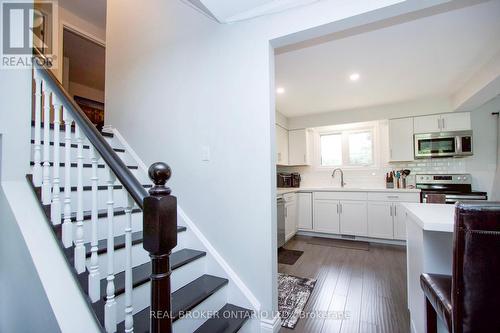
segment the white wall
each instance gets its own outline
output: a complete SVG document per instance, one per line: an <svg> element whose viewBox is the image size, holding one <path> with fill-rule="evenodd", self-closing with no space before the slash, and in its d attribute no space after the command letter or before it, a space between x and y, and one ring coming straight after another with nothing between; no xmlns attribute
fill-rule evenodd
<svg viewBox="0 0 500 333"><path fill-rule="evenodd" d="M101 27L97 26L86 19L60 5L58 8L59 20L58 25L58 40L59 42L57 48L57 68L52 71L61 83L63 80L63 63L64 59L63 54L63 36L64 26L85 35L86 36L101 44L105 45L106 35L106 31ZM58 1L62 3L62 0Z"/></svg>
<svg viewBox="0 0 500 333"><path fill-rule="evenodd" d="M289 117L288 122L290 129L298 129L312 127L327 126L335 124L340 124L378 120L383 119L398 118L411 116L451 112L453 111L451 103L448 98L432 98L377 106L372 107L323 113L319 114L294 117Z"/></svg>
<svg viewBox="0 0 500 333"><path fill-rule="evenodd" d="M2 226L2 231L0 235L0 283L0 313L0 332L61 332L55 318L25 242L0 185L0 207Z"/></svg>
<svg viewBox="0 0 500 333"><path fill-rule="evenodd" d="M89 99L103 103L104 103L105 99L104 97L105 95L104 91L103 91L74 82L69 82L69 93L72 97L77 96L83 97Z"/></svg>
<svg viewBox="0 0 500 333"><path fill-rule="evenodd" d="M412 11L421 6L429 6L447 1L416 2L395 0L365 1L325 0L306 7L231 25L219 25L178 1L151 0L147 6L137 6L137 2L129 0L109 0L107 13L106 123L117 127L134 149L147 164L161 159L173 167L172 188L181 206L259 299L265 310L277 309L276 274L275 151L274 74L272 50L269 42L280 46L312 36L336 31ZM368 13L366 19L359 16L353 21L343 19L397 3L402 5ZM210 147L211 159L208 163L201 161L202 146ZM276 39L309 29L306 34L297 34L281 40Z"/></svg>
<svg viewBox="0 0 500 333"><path fill-rule="evenodd" d="M281 112L276 111L276 124L277 124L286 129L288 129L289 128L288 119L287 117L280 113Z"/></svg>

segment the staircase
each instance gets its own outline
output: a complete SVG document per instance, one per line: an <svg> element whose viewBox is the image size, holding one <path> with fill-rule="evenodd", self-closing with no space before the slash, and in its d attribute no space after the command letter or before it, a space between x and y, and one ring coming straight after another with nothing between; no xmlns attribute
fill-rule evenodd
<svg viewBox="0 0 500 333"><path fill-rule="evenodd" d="M251 310L228 302L228 277L209 274L207 252L189 245L197 245L192 240L194 236L186 226L177 225L177 210L176 199L165 184L171 176L170 168L164 163L155 163L148 170L150 179L123 145L112 133L98 132L49 71L42 67L34 69L33 85L32 156L31 160L32 174L26 176L46 217L45 223L49 223L71 270L96 318L103 332L173 332L177 333L192 332L228 333L239 331L253 314Z"/></svg>

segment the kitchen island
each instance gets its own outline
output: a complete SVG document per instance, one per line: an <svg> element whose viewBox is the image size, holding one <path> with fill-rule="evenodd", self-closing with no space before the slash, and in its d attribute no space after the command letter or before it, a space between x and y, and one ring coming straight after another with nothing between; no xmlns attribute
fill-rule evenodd
<svg viewBox="0 0 500 333"><path fill-rule="evenodd" d="M407 278L408 306L410 314L411 333L425 333L426 322L425 315L425 297L420 286L420 275L423 273L446 274L451 275L452 269L453 245L454 215L455 205L436 204L404 203L401 205L405 211L404 213L406 221L407 239ZM438 332L446 332L443 323L438 321Z"/></svg>

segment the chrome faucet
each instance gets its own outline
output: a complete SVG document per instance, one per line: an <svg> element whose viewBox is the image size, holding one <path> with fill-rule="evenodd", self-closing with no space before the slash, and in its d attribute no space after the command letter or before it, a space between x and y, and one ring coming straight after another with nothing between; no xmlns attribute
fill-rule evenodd
<svg viewBox="0 0 500 333"><path fill-rule="evenodd" d="M340 183L341 187L343 187L347 184L344 181L344 177L343 170L339 168L335 168L337 169L334 169L332 174L332 178L335 178L335 175L336 171L340 171L341 178L340 179Z"/></svg>

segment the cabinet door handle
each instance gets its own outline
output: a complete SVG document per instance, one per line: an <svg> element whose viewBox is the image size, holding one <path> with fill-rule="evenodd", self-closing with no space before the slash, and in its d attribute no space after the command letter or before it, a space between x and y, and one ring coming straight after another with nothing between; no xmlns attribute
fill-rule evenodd
<svg viewBox="0 0 500 333"><path fill-rule="evenodd" d="M340 214L342 214L343 210L342 204L339 204L340 208Z"/></svg>
<svg viewBox="0 0 500 333"><path fill-rule="evenodd" d="M441 119L440 118L436 119L438 120L438 128L441 130L442 129L441 124Z"/></svg>
<svg viewBox="0 0 500 333"><path fill-rule="evenodd" d="M444 131L445 127L445 119L443 118L441 119L442 123L442 128Z"/></svg>
<svg viewBox="0 0 500 333"><path fill-rule="evenodd" d="M394 205L394 217L398 216L397 215L397 205Z"/></svg>
<svg viewBox="0 0 500 333"><path fill-rule="evenodd" d="M393 207L394 206L390 205L390 215L392 218L393 214Z"/></svg>

